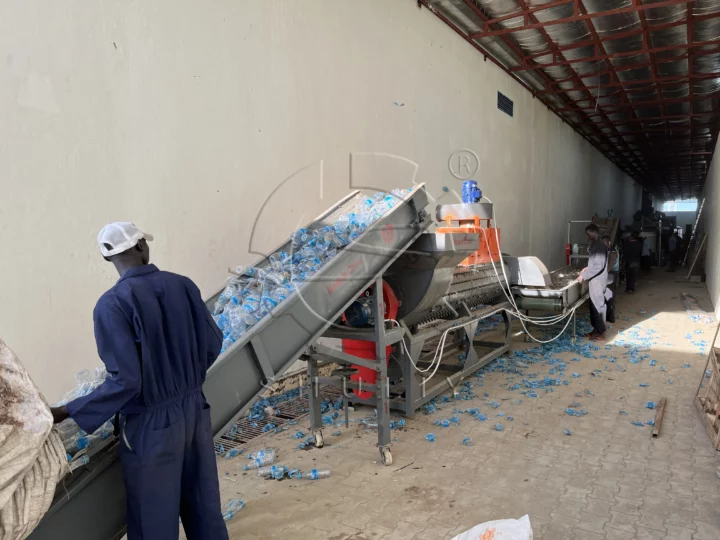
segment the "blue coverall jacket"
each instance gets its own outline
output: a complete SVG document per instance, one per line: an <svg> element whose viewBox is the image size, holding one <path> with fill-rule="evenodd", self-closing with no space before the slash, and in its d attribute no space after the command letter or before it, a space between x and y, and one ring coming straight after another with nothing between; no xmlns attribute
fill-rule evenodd
<svg viewBox="0 0 720 540"><path fill-rule="evenodd" d="M186 277L158 270L153 264L128 270L115 285L100 298L93 313L95 335L99 354L107 369L108 377L95 391L67 404L69 413L82 429L90 434L119 411L121 434L121 456L127 492L128 540L177 540L181 518L188 540L226 540L228 536L222 516L209 407L202 392L202 386L208 369L219 355L222 335L210 315L195 284Z"/></svg>

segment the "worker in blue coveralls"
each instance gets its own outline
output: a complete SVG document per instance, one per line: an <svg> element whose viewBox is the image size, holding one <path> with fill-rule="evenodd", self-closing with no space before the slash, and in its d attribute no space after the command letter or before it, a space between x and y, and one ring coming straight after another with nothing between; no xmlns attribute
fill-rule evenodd
<svg viewBox="0 0 720 540"><path fill-rule="evenodd" d="M222 335L207 310L197 286L187 277L159 270L149 262L148 240L153 238L128 222L115 222L104 227L98 237L101 252L106 260L113 263L121 277L117 283L99 299L93 314L95 336L99 354L109 373L104 383L88 395L52 410L55 423L70 417L87 433L92 433L114 416L119 425L120 451L127 494L128 540L178 540L180 516L188 540L227 540L228 534L222 515L209 406L201 390L207 371L219 355Z"/></svg>

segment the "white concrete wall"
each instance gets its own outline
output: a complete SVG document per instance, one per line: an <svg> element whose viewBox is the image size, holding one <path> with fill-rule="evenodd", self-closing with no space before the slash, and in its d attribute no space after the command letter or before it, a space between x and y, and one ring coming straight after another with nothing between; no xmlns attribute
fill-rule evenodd
<svg viewBox="0 0 720 540"><path fill-rule="evenodd" d="M701 215L699 225L699 231L708 233L707 248L705 267L707 278L707 286L716 311L716 316L720 317L720 251L718 247L720 235L720 161L718 149L720 142L717 143L713 159L706 178L706 182L703 195L705 202Z"/></svg>
<svg viewBox="0 0 720 540"><path fill-rule="evenodd" d="M291 173L311 165L285 185L262 218L259 240L266 247L348 192L348 157L351 152L380 152L400 155L418 164L416 182L427 182L431 194L440 197L443 185L459 191L460 183L448 173L451 152L467 147L481 156L480 185L496 205L505 252L539 255L552 268L563 263L567 221L614 209L616 215L629 216L639 207L639 190L622 173L503 72L482 57L427 10L417 10L414 0L319 0L299 3L288 0L122 2L7 0L0 5L0 100L0 234L3 256L0 273L0 331L51 400L72 385L74 371L99 364L94 348L91 314L96 299L117 280L112 267L103 261L94 242L97 231L109 220L131 220L156 235L152 258L160 267L191 276L208 295L223 283L227 266L254 260L247 243L260 206ZM389 188L410 185L414 168L379 158L356 159L355 182ZM495 108L498 89L516 101L514 119ZM322 200L318 179L322 159Z"/></svg>

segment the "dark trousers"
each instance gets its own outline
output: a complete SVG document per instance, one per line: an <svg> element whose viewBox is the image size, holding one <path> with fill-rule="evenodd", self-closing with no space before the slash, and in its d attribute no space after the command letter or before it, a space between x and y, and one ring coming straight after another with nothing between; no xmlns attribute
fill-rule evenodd
<svg viewBox="0 0 720 540"><path fill-rule="evenodd" d="M604 334L606 330L605 323L601 314L599 313L591 299L590 303L590 320L594 330L598 334Z"/></svg>
<svg viewBox="0 0 720 540"><path fill-rule="evenodd" d="M611 323L615 323L615 303L616 287L616 283L614 280L613 283L607 286L608 288L613 294L612 298L606 301L606 321Z"/></svg>
<svg viewBox="0 0 720 540"><path fill-rule="evenodd" d="M648 255L641 257L641 266L642 270L646 271L650 271L651 269L651 257Z"/></svg>
<svg viewBox="0 0 720 540"><path fill-rule="evenodd" d="M127 417L123 430L120 453L127 493L127 540L178 540L180 517L188 540L228 540L228 534L222 514L217 468L209 406L200 390L195 393Z"/></svg>
<svg viewBox="0 0 720 540"><path fill-rule="evenodd" d="M674 250L669 252L669 270L671 271L675 271L675 269L677 262L677 257L678 251Z"/></svg>
<svg viewBox="0 0 720 540"><path fill-rule="evenodd" d="M632 263L627 265L626 272L626 292L633 292L635 289L636 281L638 270L639 265L635 263Z"/></svg>

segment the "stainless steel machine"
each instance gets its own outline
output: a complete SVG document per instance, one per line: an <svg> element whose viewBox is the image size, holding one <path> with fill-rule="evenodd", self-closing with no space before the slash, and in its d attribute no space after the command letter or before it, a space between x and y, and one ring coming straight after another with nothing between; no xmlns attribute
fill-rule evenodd
<svg viewBox="0 0 720 540"><path fill-rule="evenodd" d="M577 267L570 265L551 272L535 257L507 257L506 261L510 270L511 288L517 308L527 314L531 311L554 312L572 317L572 338L575 339L576 319L576 310L589 299L588 282L577 282L580 271Z"/></svg>
<svg viewBox="0 0 720 540"><path fill-rule="evenodd" d="M407 415L510 348L510 324L502 289L508 285L497 279L490 263L499 259L499 246L490 246L476 215L473 226L465 226L465 221L453 222L451 233L426 233L433 223L424 186L420 185L349 244L275 309L222 354L209 371L203 390L212 408L212 424L216 439L226 433L275 379L281 376L299 357L308 361L311 419L318 447L323 445L321 417L317 390L321 384L339 385L345 389L345 401L375 405L378 413L378 443L384 464L391 464L389 414L391 408ZM118 454L118 442L111 442L93 457L90 463L69 476L59 490L52 507L30 538L38 540L72 537L76 540L104 540L122 537L125 526L125 494ZM307 226L315 230L336 220L359 200L360 191L349 194ZM474 336L480 319L501 313L505 327L498 341L480 341ZM318 365L329 360L352 368L325 378L318 376ZM321 337L341 339L341 351L316 342ZM207 299L207 306L213 306L221 291ZM292 251L290 240L275 251ZM263 268L270 263L266 258L254 266ZM467 260L492 262L463 265ZM465 354L464 363L458 360L458 354ZM427 368L428 377L418 371Z"/></svg>
<svg viewBox="0 0 720 540"><path fill-rule="evenodd" d="M311 345L303 357L308 363L308 379L310 383L311 427L318 446L323 444L319 384L330 384L342 389L345 400L375 406L378 418L378 443L383 464L391 465L389 411L394 408L408 417L430 400L458 384L461 380L510 349L509 302L502 300L504 282L498 281L490 264L460 269L457 265L478 251L479 235L472 233L423 233L374 283L357 302L369 307L365 318L347 316L325 331L324 337L343 339L343 350L320 344ZM496 341L477 341L475 336L479 320L501 313L505 329ZM370 382L343 368L329 377L318 377L318 365L329 362L368 370ZM361 359L346 351L359 349L345 345L357 342L367 342L370 359Z"/></svg>

